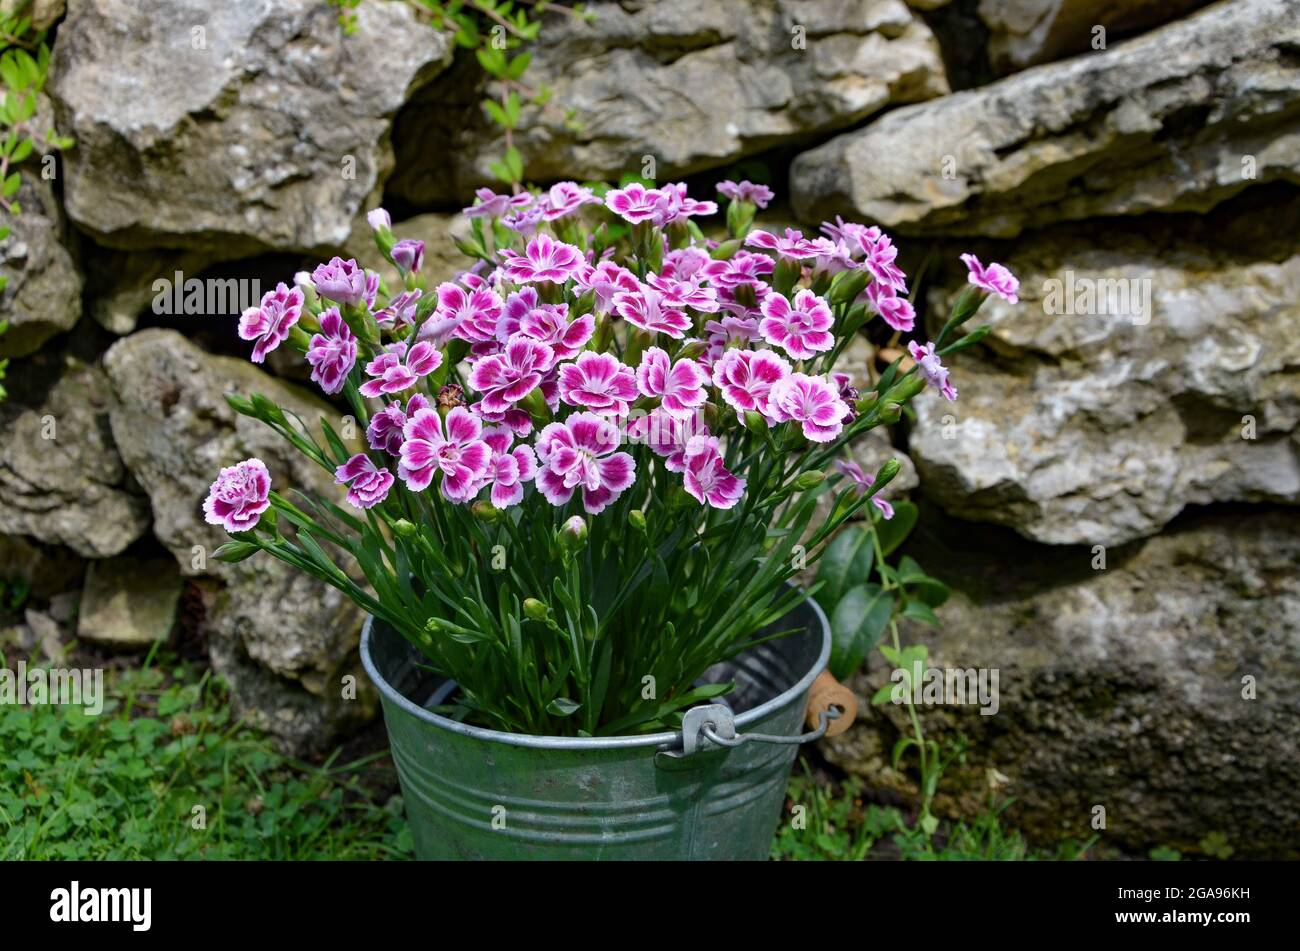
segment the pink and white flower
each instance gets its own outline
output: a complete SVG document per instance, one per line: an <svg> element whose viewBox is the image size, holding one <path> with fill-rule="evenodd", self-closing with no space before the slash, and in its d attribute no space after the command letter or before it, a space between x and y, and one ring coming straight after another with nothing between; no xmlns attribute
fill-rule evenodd
<svg viewBox="0 0 1300 951"><path fill-rule="evenodd" d="M914 326L915 312L912 304L905 298L898 296L891 286L877 283L873 281L866 288L864 293L874 308L891 328L903 332L911 332Z"/></svg>
<svg viewBox="0 0 1300 951"><path fill-rule="evenodd" d="M620 441L617 426L592 412L577 412L563 421L547 425L536 438L536 449L540 464L536 482L539 490L552 505L561 506L568 502L576 489L581 488L584 508L590 515L598 514L632 484L635 478L635 462L630 454L616 450Z"/></svg>
<svg viewBox="0 0 1300 951"><path fill-rule="evenodd" d="M393 456L398 456L404 437L403 430L408 417L423 409L430 408L430 401L422 394L417 393L411 396L404 410L400 401L395 400L390 402L387 407L373 414L367 429L367 438L370 448L379 451L383 451Z"/></svg>
<svg viewBox="0 0 1300 951"><path fill-rule="evenodd" d="M723 510L732 508L744 494L747 481L726 470L716 437L702 435L691 438L685 450L684 489L703 505Z"/></svg>
<svg viewBox="0 0 1300 951"><path fill-rule="evenodd" d="M576 288L583 293L593 292L595 296L594 313L602 315L610 311L615 297L621 293L637 293L641 286L635 275L630 271L611 261L604 261L592 267L588 266L575 273L574 278Z"/></svg>
<svg viewBox="0 0 1300 951"><path fill-rule="evenodd" d="M349 490L346 497L349 503L360 509L368 509L384 500L395 480L391 472L386 468L379 468L365 453L357 453L335 469L336 484L349 485Z"/></svg>
<svg viewBox="0 0 1300 951"><path fill-rule="evenodd" d="M425 252L425 242L415 239L403 239L396 242L392 249L391 256L394 263L402 272L418 273L422 266Z"/></svg>
<svg viewBox="0 0 1300 951"><path fill-rule="evenodd" d="M627 426L628 437L632 442L647 445L656 455L664 458L664 464L669 472L683 473L686 465L686 448L690 440L696 435L709 435L701 413L695 413L681 417L674 417L660 406L646 414L638 416L634 413Z"/></svg>
<svg viewBox="0 0 1300 951"><path fill-rule="evenodd" d="M691 414L706 401L707 395L704 388L708 382L708 378L695 361L690 359L683 359L673 362L667 352L656 346L646 350L636 371L636 382L641 394L647 397L660 399L662 408L672 416L685 416Z"/></svg>
<svg viewBox="0 0 1300 951"><path fill-rule="evenodd" d="M280 281L274 291L267 292L262 298L259 306L245 310L241 316L238 327L239 336L245 340L255 340L251 358L254 363L263 363L267 354L275 350L288 336L301 317L304 301L303 291L297 286L290 288Z"/></svg>
<svg viewBox="0 0 1300 951"><path fill-rule="evenodd" d="M543 222L544 208L540 203L529 207L507 214L500 219L503 226L527 239L532 237Z"/></svg>
<svg viewBox="0 0 1300 951"><path fill-rule="evenodd" d="M454 502L465 502L472 498L483 483L491 461L491 448L481 437L483 424L464 407L456 407L448 413L445 423L434 409L420 409L405 423L398 473L411 491L424 491L438 473L442 474L441 491L444 497Z"/></svg>
<svg viewBox="0 0 1300 951"><path fill-rule="evenodd" d="M891 239L877 229L870 229L858 235L858 244L864 256L860 266L869 273L877 281L902 294L908 293L905 273L894 263L898 252Z"/></svg>
<svg viewBox="0 0 1300 951"><path fill-rule="evenodd" d="M414 325L418 304L423 295L422 289L416 288L408 291L404 291L391 299L387 305L374 313L375 322L381 329L394 331Z"/></svg>
<svg viewBox="0 0 1300 951"><path fill-rule="evenodd" d="M775 417L768 406L773 387L791 374L790 364L772 351L766 350L751 351L732 349L726 351L712 366L713 384L717 386L725 402L736 410L737 416L743 418L744 413L751 411L759 412L770 421Z"/></svg>
<svg viewBox="0 0 1300 951"><path fill-rule="evenodd" d="M866 492L874 483L874 475L864 473L862 469L858 463L841 459L836 461L835 465L837 469ZM871 503L879 509L886 520L891 519L895 513L891 503L877 495L871 498Z"/></svg>
<svg viewBox="0 0 1300 951"><path fill-rule="evenodd" d="M584 204L601 204L601 200L589 189L571 181L554 184L542 200L543 216L546 221L553 221L578 211Z"/></svg>
<svg viewBox="0 0 1300 951"><path fill-rule="evenodd" d="M781 257L796 261L804 260L818 256L824 250L824 246L815 240L807 238L797 229L786 228L784 236L778 236L763 230L756 230L749 233L745 240L745 245L772 251Z"/></svg>
<svg viewBox="0 0 1300 951"><path fill-rule="evenodd" d="M366 364L365 371L372 378L359 387L360 394L367 397L377 397L383 394L400 392L414 386L417 381L435 371L442 364L442 353L429 341L419 341L409 348L404 340L387 345L384 352Z"/></svg>
<svg viewBox="0 0 1300 951"><path fill-rule="evenodd" d="M320 315L320 332L311 337L305 360L312 366L311 380L319 384L325 394L336 394L342 389L356 361L357 353L357 341L336 307L331 307Z"/></svg>
<svg viewBox="0 0 1300 951"><path fill-rule="evenodd" d="M451 282L442 282L436 290L438 303L434 311L421 326L418 335L419 339L431 341L435 346L442 346L453 337L478 342L494 339L503 304L499 296L485 283L471 290Z"/></svg>
<svg viewBox="0 0 1300 951"><path fill-rule="evenodd" d="M768 186L745 181L737 183L730 180L724 180L716 186L718 192L731 200L750 203L761 209L765 209L774 197L774 193Z"/></svg>
<svg viewBox="0 0 1300 951"><path fill-rule="evenodd" d="M209 524L222 526L229 533L247 532L255 527L264 511L270 506L269 497L271 482L269 471L260 459L250 458L230 467L222 468L217 479L211 484L209 493L203 504L204 520Z"/></svg>
<svg viewBox="0 0 1300 951"><path fill-rule="evenodd" d="M329 262L317 266L311 276L316 292L322 297L343 305L356 305L365 299L367 292L367 272L353 259L344 260L335 255Z"/></svg>
<svg viewBox="0 0 1300 951"><path fill-rule="evenodd" d="M1018 304L1019 281L1004 265L992 263L985 267L974 254L960 254L960 259L968 266L968 282L981 289L998 295L1011 304Z"/></svg>
<svg viewBox="0 0 1300 951"><path fill-rule="evenodd" d="M845 221L837 215L834 225L830 222L823 222L820 229L824 234L836 241L842 242L861 253L863 248L874 244L883 234L880 228L875 226L868 226L858 223Z"/></svg>
<svg viewBox="0 0 1300 951"><path fill-rule="evenodd" d="M842 421L848 412L848 407L839 397L837 388L825 379L798 373L794 373L773 385L769 394L769 411L776 422L795 421L800 423L805 437L814 442L829 442L838 436L843 427Z"/></svg>
<svg viewBox="0 0 1300 951"><path fill-rule="evenodd" d="M604 201L607 208L627 221L634 224L649 220L655 216L659 201L663 197L663 193L656 189L647 189L639 183L631 183L624 188L611 190L606 193Z"/></svg>
<svg viewBox="0 0 1300 951"><path fill-rule="evenodd" d="M687 281L694 279L704 280L704 269L712 260L706 250L694 245L665 252L663 263L659 276L664 280Z"/></svg>
<svg viewBox="0 0 1300 951"><path fill-rule="evenodd" d="M692 216L701 216L715 214L718 208L715 202L697 200L688 196L685 183L671 183L660 188L653 217L654 224L663 229L674 223Z"/></svg>
<svg viewBox="0 0 1300 951"><path fill-rule="evenodd" d="M544 233L533 237L527 244L523 256L509 248L502 251L503 269L508 278L517 283L545 282L550 283L563 283L585 263L580 248L559 241Z"/></svg>
<svg viewBox="0 0 1300 951"><path fill-rule="evenodd" d="M496 508L503 509L519 503L524 496L524 483L532 480L536 475L538 468L535 452L531 446L523 445L511 449L513 437L510 431L502 427L486 427L483 432L482 437L492 451L487 477L491 483L490 500Z"/></svg>
<svg viewBox="0 0 1300 951"><path fill-rule="evenodd" d="M583 351L575 362L563 364L559 369L559 392L561 400L567 404L605 413L627 414L629 402L637 399L637 383L633 369L621 363L612 354Z"/></svg>
<svg viewBox="0 0 1300 951"><path fill-rule="evenodd" d="M533 202L533 196L525 191L515 195L502 194L498 195L488 188L484 187L476 190L476 204L462 210L465 217L487 217L498 218L510 211L526 207Z"/></svg>
<svg viewBox="0 0 1300 951"><path fill-rule="evenodd" d="M949 370L943 366L932 341L922 346L912 340L908 345L909 351L917 366L918 371L930 385L937 389L945 399L951 402L957 399L957 391L948 378Z"/></svg>
<svg viewBox="0 0 1300 951"><path fill-rule="evenodd" d="M620 293L614 297L614 312L636 327L651 333L662 333L674 339L682 339L691 324L690 319L680 310L670 305L660 292L649 286L642 286L636 293Z"/></svg>
<svg viewBox="0 0 1300 951"><path fill-rule="evenodd" d="M554 305L540 305L527 312L520 320L518 332L522 335L546 345L552 353L551 365L575 357L593 336L595 324L593 315L589 313L570 321L568 317L568 304Z"/></svg>
<svg viewBox="0 0 1300 951"><path fill-rule="evenodd" d="M715 287L731 289L747 286L757 289L769 287L762 279L766 275L771 275L774 269L774 262L769 256L742 251L737 251L731 258L724 260L712 261L703 268L704 273Z"/></svg>
<svg viewBox="0 0 1300 951"><path fill-rule="evenodd" d="M782 295L774 291L761 302L762 319L758 328L768 343L778 346L795 359L809 359L817 353L832 350L835 340L830 330L833 323L833 316L829 305L810 290L804 288L796 294L793 304Z"/></svg>
<svg viewBox="0 0 1300 951"><path fill-rule="evenodd" d="M512 407L540 385L543 374L552 366L553 354L550 347L522 334L515 334L507 342L502 354L484 356L474 363L468 379L469 385L482 394L482 408L489 413L502 412Z"/></svg>
<svg viewBox="0 0 1300 951"><path fill-rule="evenodd" d="M702 276L698 278L677 279L649 273L646 283L661 294L664 305L676 308L692 308L702 313L714 313L720 309L715 288L701 286Z"/></svg>

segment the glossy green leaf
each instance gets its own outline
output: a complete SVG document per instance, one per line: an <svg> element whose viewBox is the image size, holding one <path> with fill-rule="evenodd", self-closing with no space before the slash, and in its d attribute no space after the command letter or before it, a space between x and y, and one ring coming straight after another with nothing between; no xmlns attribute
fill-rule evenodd
<svg viewBox="0 0 1300 951"><path fill-rule="evenodd" d="M839 601L831 617L832 643L830 670L837 679L844 680L857 670L869 651L878 643L888 624L893 611L895 594L874 584L860 584L848 590Z"/></svg>

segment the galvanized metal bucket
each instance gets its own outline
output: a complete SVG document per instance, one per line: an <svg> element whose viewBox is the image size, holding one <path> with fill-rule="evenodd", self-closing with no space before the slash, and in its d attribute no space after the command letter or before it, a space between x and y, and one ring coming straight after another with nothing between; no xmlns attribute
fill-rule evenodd
<svg viewBox="0 0 1300 951"><path fill-rule="evenodd" d="M825 715L818 730L800 736L810 685L827 664L831 641L826 616L811 599L778 623L779 630L801 627L799 632L767 642L708 672L705 682L736 681L737 687L725 700L687 711L682 731L633 736L571 738L518 735L469 726L430 712L453 687L420 667L421 656L406 640L381 622L367 621L360 650L364 666L381 693L386 724L419 859L551 859L605 860L766 859L799 743L819 737L826 729Z"/></svg>

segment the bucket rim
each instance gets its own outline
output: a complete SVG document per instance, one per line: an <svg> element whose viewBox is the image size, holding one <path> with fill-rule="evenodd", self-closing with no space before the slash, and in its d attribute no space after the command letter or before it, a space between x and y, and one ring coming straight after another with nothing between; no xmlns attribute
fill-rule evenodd
<svg viewBox="0 0 1300 951"><path fill-rule="evenodd" d="M410 700L388 681L378 670L371 655L371 644L375 617L368 614L363 626L360 644L360 654L364 669L386 702L394 704L406 713L432 726L464 736L505 745L552 750L596 750L642 748L670 748L681 743L682 731L668 731L651 734L621 735L602 737L562 737L512 733L470 725L433 713ZM825 613L815 599L810 596L800 603L809 606L821 635L821 644L817 659L798 681L781 693L734 718L737 729L746 727L787 706L809 690L814 680L828 664L832 642L830 626Z"/></svg>

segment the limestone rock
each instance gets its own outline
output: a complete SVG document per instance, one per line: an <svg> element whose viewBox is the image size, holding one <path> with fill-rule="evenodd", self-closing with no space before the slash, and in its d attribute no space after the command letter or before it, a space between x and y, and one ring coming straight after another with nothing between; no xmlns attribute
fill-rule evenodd
<svg viewBox="0 0 1300 951"><path fill-rule="evenodd" d="M117 450L109 425L111 390L101 369L51 354L10 366L11 400L0 404L0 533L24 535L51 545L65 545L84 557L101 558L117 554L142 535L149 525L148 504L131 482Z"/></svg>
<svg viewBox="0 0 1300 951"><path fill-rule="evenodd" d="M1102 843L1142 852L1159 844L1195 853L1202 838L1220 832L1240 857L1297 858L1293 791L1300 782L1300 752L1294 727L1300 708L1300 578L1293 568L1300 557L1300 512L1284 511L1198 513L1160 536L1109 553L1105 570L1093 570L1089 548L1054 549L1018 542L1014 536L965 524L908 550L956 589L952 599L939 610L941 628L904 628L904 641L918 638L930 646L930 664L938 668L998 670L997 713L980 716L977 703L920 705L923 728L929 738L953 739L959 731L970 743L966 768L954 766L941 783L940 811L971 814L988 804L990 769L1006 779L996 795L1014 798L1008 822L1045 845L1091 837L1094 806L1105 806L1107 824ZM829 760L875 786L913 792L912 776L889 769L889 751L900 734L910 732L903 706L870 706L852 731L821 745ZM862 698L891 682L887 663L877 653L852 686Z"/></svg>
<svg viewBox="0 0 1300 951"><path fill-rule="evenodd" d="M87 574L78 617L77 635L80 639L117 648L146 648L156 641L168 639L175 623L183 582L175 562L169 559L141 559L121 555L116 558L91 562Z"/></svg>
<svg viewBox="0 0 1300 951"><path fill-rule="evenodd" d="M949 91L938 48L928 28L899 0L771 0L715 2L663 0L652 3L591 3L595 22L587 25L562 16L547 17L526 78L531 86L544 84L554 92L546 106L525 108L515 137L530 181L610 179L641 170L646 157L654 157L658 179L714 168L783 143L846 128L889 105L931 98ZM451 71L419 93L397 122L398 168L389 189L418 205L470 200L475 187L495 181L487 166L504 152L504 142L482 112L482 69L468 56Z"/></svg>
<svg viewBox="0 0 1300 951"><path fill-rule="evenodd" d="M275 379L244 360L208 355L174 331L149 328L118 341L105 356L105 367L119 397L111 421L125 461L151 499L155 535L173 553L185 576L211 575L224 583L206 612L211 642L222 641L224 654L261 669L258 684L279 683L288 695L311 694L325 711L335 709L341 673L355 657L362 613L338 591L275 560L259 555L232 566L212 560L210 554L227 539L219 527L205 524L200 505L219 469L255 455L267 464L278 492L292 487L337 499L339 494L330 477L259 422L235 414L225 403L223 393L260 393L315 426L324 414L337 431L342 428L341 414L311 394ZM246 702L238 679L233 685L236 703Z"/></svg>
<svg viewBox="0 0 1300 951"><path fill-rule="evenodd" d="M792 200L801 220L814 221L840 214L864 217L903 233L1013 237L1025 228L1091 217L1206 210L1248 187L1275 180L1300 181L1300 69L1293 50L1300 41L1300 21L1290 0L1235 0L1099 53L1032 69L984 87L896 110L858 132L848 133L797 157L791 168Z"/></svg>
<svg viewBox="0 0 1300 951"><path fill-rule="evenodd" d="M1265 225L1254 215L1182 220L1124 236L1102 226L1034 237L1011 248L1007 262L1022 278L1020 305L1013 307L991 297L976 319L991 322L994 362L960 354L951 367L960 396L954 405L925 394L915 402L919 420L908 445L929 496L960 517L1002 523L1039 542L1112 545L1156 533L1187 505L1237 501L1300 502L1300 387L1294 372L1300 361L1300 256L1292 240L1300 220L1300 199L1272 207ZM946 298L934 305L946 313Z"/></svg>
<svg viewBox="0 0 1300 951"><path fill-rule="evenodd" d="M990 32L988 47L990 60L1001 74L1094 49L1094 42L1112 43L1116 38L1164 23L1206 4L1209 0L980 0L978 14ZM1099 27L1105 30L1101 35L1096 32Z"/></svg>
<svg viewBox="0 0 1300 951"><path fill-rule="evenodd" d="M81 316L82 277L70 251L66 226L50 182L41 178L33 160L22 167L23 183L15 197L22 210L17 216L0 213L0 223L10 229L10 235L0 242L0 265L8 280L0 298L0 321L7 321L10 327L0 338L0 357L20 357L33 353L49 339L72 328Z"/></svg>
<svg viewBox="0 0 1300 951"><path fill-rule="evenodd" d="M61 131L77 140L66 158L65 200L69 216L105 246L219 249L228 257L268 249L303 250L333 246L346 240L354 215L382 184L392 167L388 122L409 93L446 66L452 48L448 37L416 22L411 5L367 0L356 10L358 30L345 37L332 6L307 0L214 4L200 0L73 0L55 44L49 89L59 112Z"/></svg>

